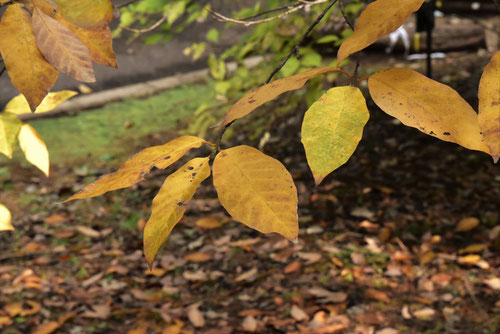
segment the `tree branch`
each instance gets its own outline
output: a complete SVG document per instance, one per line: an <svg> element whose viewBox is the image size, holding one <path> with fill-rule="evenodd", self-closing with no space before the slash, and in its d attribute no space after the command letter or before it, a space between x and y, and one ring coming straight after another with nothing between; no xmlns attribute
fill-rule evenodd
<svg viewBox="0 0 500 334"><path fill-rule="evenodd" d="M333 0L325 9L314 21L308 28L302 36L298 42L290 52L283 60L277 68L272 72L268 78L265 83L269 83L272 79L284 66L293 54L298 54L300 48L303 44L309 35L320 22L326 14L335 4L338 0Z"/></svg>
<svg viewBox="0 0 500 334"><path fill-rule="evenodd" d="M300 48L306 39L309 35L320 22L326 14L335 4L338 0L331 0L331 2L307 29L298 42L292 49L288 55L280 64L270 75L264 84L267 84L271 81L275 74L279 72L290 58L293 55L298 53ZM215 147L214 146L211 156L213 160L219 151L223 136L226 131L234 122L231 122L223 127L218 134Z"/></svg>
<svg viewBox="0 0 500 334"><path fill-rule="evenodd" d="M340 10L345 21L351 29L353 32L355 27L352 21L348 18L344 9L342 0L339 0L339 4ZM356 64L353 77L353 80L357 80L359 67L360 65L359 53L356 53L355 56ZM339 65L338 63L337 66Z"/></svg>

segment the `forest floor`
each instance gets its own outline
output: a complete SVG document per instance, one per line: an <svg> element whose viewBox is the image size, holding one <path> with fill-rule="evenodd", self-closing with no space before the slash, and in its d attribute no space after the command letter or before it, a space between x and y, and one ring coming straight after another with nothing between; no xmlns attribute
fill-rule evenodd
<svg viewBox="0 0 500 334"><path fill-rule="evenodd" d="M159 254L153 270L149 271L142 253L142 229L150 214L151 202L163 180L178 164L165 171L155 171L138 185L93 199L60 204L63 200L100 176L111 171L130 154L147 146L161 144L174 137L187 113L168 119L171 129L150 128L145 132L136 131L142 123L157 122L162 117L138 121L132 113L125 119L113 117L126 105L109 105L103 112L106 118L94 120L103 127L95 134L93 128L68 128L70 124L46 123L64 120L42 120L33 125L57 148L49 180L17 160L0 171L0 201L12 210L16 231L0 233L0 333L72 333L183 334L266 333L354 333L358 334L433 333L494 334L500 329L500 173L489 157L422 134L385 115L368 100L371 117L355 155L315 189L298 136L303 109L297 115L276 121L270 128L271 137L262 150L283 162L294 176L299 193L300 240L295 245L276 235L262 235L232 220L218 202L210 180L204 183L188 206L185 218L177 225ZM481 70L488 60L488 55L460 53L437 62L437 79L451 84L474 105ZM106 126L111 119L125 130L110 142ZM126 103L152 111L158 102L148 100ZM256 146L240 134L229 140L231 144L244 143ZM74 152L74 142L81 142L85 147ZM189 101L197 100L189 92L183 92ZM96 117L97 113L89 112L85 117ZM377 66L364 59L374 71ZM62 136L58 143L56 128ZM400 60L390 59L395 66ZM421 71L421 63L413 63Z"/></svg>

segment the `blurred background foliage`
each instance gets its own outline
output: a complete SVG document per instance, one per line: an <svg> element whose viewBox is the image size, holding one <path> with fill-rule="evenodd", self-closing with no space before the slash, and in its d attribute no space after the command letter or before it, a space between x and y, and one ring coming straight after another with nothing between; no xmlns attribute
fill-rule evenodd
<svg viewBox="0 0 500 334"><path fill-rule="evenodd" d="M236 23L227 22L222 25L214 24L189 47L184 50L184 54L194 60L206 59L213 82L214 94L210 94L194 113L193 121L186 131L190 133L205 136L209 127L218 121L228 108L233 103L247 91L263 84L272 71L277 67L299 40L307 28L329 3L304 5L297 1L278 0L238 1L218 0L214 1L204 0L143 0L121 7L121 23L114 33L117 37L126 30L132 31L132 39L140 38L145 44L168 43L170 39L190 26L216 20L209 10L220 11L224 16L244 21L261 20L278 15L288 10L273 11L280 8L301 5L300 9L271 21L248 26ZM345 23L337 3L300 49L299 54L292 57L274 78L286 77L311 68L327 65L336 66L335 56L337 47L351 34L351 30ZM245 130L250 138L255 140L277 120L296 110L298 106L312 103L320 97L326 85L332 85L338 74L334 73L327 76L315 78L309 82L307 89L295 94L290 94L273 105L272 112L260 113L240 123L246 125L251 122L250 129ZM356 18L365 4L363 0L351 0L344 3L345 13L352 18ZM237 38L226 48L219 45L221 36L231 30L237 30ZM244 65L244 60L259 55L264 60L251 69ZM227 70L227 64L232 61L237 63L237 69L231 73ZM241 132L242 126L230 128L230 132ZM155 30L143 32L156 25Z"/></svg>

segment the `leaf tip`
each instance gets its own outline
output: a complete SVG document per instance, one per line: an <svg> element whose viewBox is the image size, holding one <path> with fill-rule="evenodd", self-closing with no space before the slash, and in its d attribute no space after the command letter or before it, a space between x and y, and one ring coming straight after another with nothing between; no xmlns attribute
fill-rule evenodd
<svg viewBox="0 0 500 334"><path fill-rule="evenodd" d="M295 239L290 240L293 244L297 245L299 240L298 237L293 238Z"/></svg>
<svg viewBox="0 0 500 334"><path fill-rule="evenodd" d="M495 164L499 161L500 157L500 154L495 154L497 155L492 155L493 160Z"/></svg>

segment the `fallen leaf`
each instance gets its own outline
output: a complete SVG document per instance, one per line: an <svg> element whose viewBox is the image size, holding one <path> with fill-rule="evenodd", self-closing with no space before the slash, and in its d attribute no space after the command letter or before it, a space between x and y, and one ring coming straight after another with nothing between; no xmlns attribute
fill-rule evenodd
<svg viewBox="0 0 500 334"><path fill-rule="evenodd" d="M372 289L367 289L366 291L365 289L365 294L366 298L372 299L383 302L388 303L390 303L391 300L390 299L386 293L378 290Z"/></svg>
<svg viewBox="0 0 500 334"><path fill-rule="evenodd" d="M198 328L206 326L205 325L205 321L203 313L199 310L199 305L200 307L201 303L195 303L197 304L190 305L188 308L188 313L187 311L188 318L194 327Z"/></svg>
<svg viewBox="0 0 500 334"><path fill-rule="evenodd" d="M92 310L89 310L85 312L80 316L88 318L107 319L111 313L111 309L109 305L105 304L100 304L96 305L92 305Z"/></svg>
<svg viewBox="0 0 500 334"><path fill-rule="evenodd" d="M12 226L11 219L12 219L11 214L7 207L0 203L0 231L5 231L14 230L14 227Z"/></svg>
<svg viewBox="0 0 500 334"><path fill-rule="evenodd" d="M491 288L495 290L500 290L500 278L496 277L493 277L489 279L485 279L484 282L486 284Z"/></svg>
<svg viewBox="0 0 500 334"><path fill-rule="evenodd" d="M294 304L291 309L290 312L291 316L297 321L301 322L309 319L309 317L301 308Z"/></svg>
<svg viewBox="0 0 500 334"><path fill-rule="evenodd" d="M431 319L435 317L436 312L434 309L430 308L424 308L413 312L413 316L421 320L433 320Z"/></svg>
<svg viewBox="0 0 500 334"><path fill-rule="evenodd" d="M175 320L175 324L169 326L163 329L162 334L180 334L182 329L184 326L184 322L183 322L180 320Z"/></svg>
<svg viewBox="0 0 500 334"><path fill-rule="evenodd" d="M85 226L80 225L75 227L75 229L80 233L86 236L93 238L97 238L101 237L101 236L100 232L93 229L89 227Z"/></svg>
<svg viewBox="0 0 500 334"><path fill-rule="evenodd" d="M196 252L188 254L184 258L185 261L199 263L210 261L211 257L209 254L200 252Z"/></svg>
<svg viewBox="0 0 500 334"><path fill-rule="evenodd" d="M244 331L253 333L257 331L258 327L258 324L255 318L251 315L247 315L244 319L242 323L242 327Z"/></svg>
<svg viewBox="0 0 500 334"><path fill-rule="evenodd" d="M195 223L196 226L206 229L213 229L218 228L222 226L222 224L217 218L209 217L205 217L197 220Z"/></svg>
<svg viewBox="0 0 500 334"><path fill-rule="evenodd" d="M285 274L289 274L300 270L301 266L301 264L299 261L295 261L289 264L284 268L284 272Z"/></svg>
<svg viewBox="0 0 500 334"><path fill-rule="evenodd" d="M479 225L480 222L479 219L478 219L474 217L469 217L461 219L455 229L456 232L466 232L471 230L475 228Z"/></svg>
<svg viewBox="0 0 500 334"><path fill-rule="evenodd" d="M245 281L250 282L255 280L257 276L258 271L256 267L253 268L241 274L235 278L235 281L238 282Z"/></svg>

